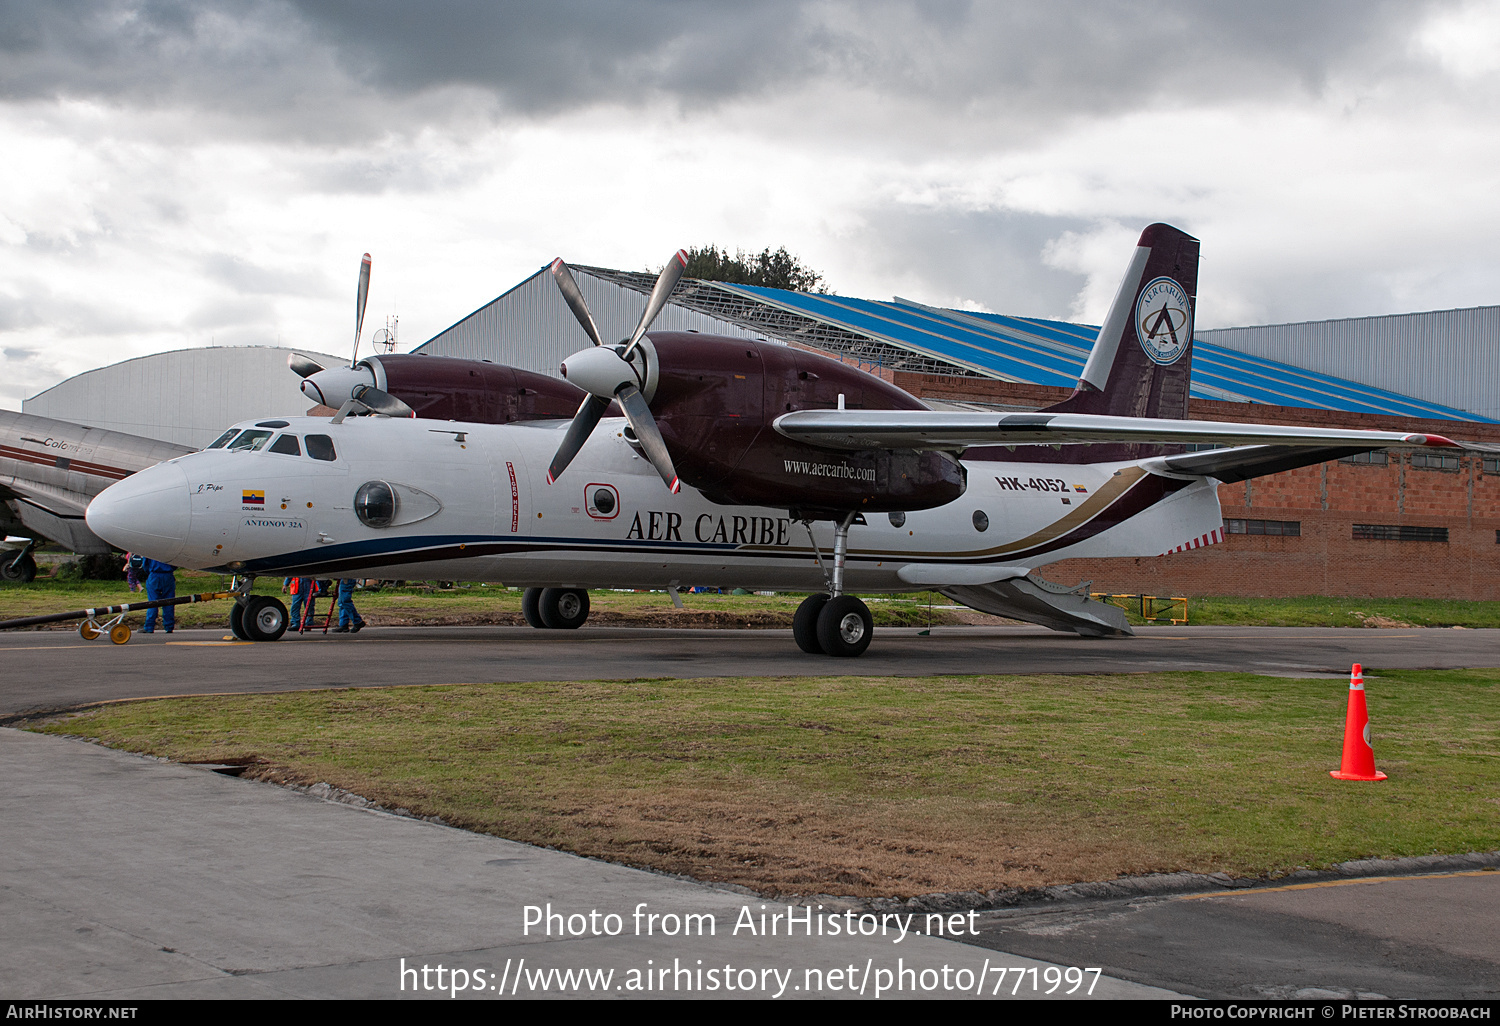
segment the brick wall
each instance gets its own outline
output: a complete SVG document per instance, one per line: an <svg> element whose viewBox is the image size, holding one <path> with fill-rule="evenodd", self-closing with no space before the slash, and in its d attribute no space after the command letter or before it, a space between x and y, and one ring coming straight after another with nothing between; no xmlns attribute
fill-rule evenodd
<svg viewBox="0 0 1500 1026"><path fill-rule="evenodd" d="M1070 560L1039 568L1048 579L1069 585L1092 579L1096 591L1187 595L1425 597L1500 600L1500 475L1483 473L1481 458L1464 456L1457 471L1413 467L1410 451L1391 450L1388 466L1330 463L1220 487L1219 494L1225 517L1301 522L1301 537L1229 535L1223 544L1154 558ZM1500 425L1428 420L1192 399L1189 414L1194 419L1428 432L1465 440L1500 443ZM1067 398L1068 389L967 378L897 373L894 383L921 397L1039 407ZM1352 531L1355 523L1448 528L1448 542L1355 540Z"/></svg>

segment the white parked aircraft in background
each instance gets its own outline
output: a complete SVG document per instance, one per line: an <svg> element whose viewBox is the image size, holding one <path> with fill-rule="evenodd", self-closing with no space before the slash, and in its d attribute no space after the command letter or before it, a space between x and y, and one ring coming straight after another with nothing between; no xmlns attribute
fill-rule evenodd
<svg viewBox="0 0 1500 1026"><path fill-rule="evenodd" d="M419 577L497 582L526 587L526 618L536 626L574 628L587 618L587 588L728 585L812 593L795 616L794 636L804 651L857 656L871 641L870 611L852 592L895 592L934 588L977 609L1089 635L1130 633L1121 611L1037 581L1031 568L1074 557L1153 556L1222 539L1217 485L1388 446L1454 446L1441 436L1186 420L1198 242L1160 223L1146 228L1072 398L1028 414L939 412L879 378L821 356L774 343L647 330L683 271L682 253L664 271L631 340L606 346L564 264L552 271L593 346L565 360L563 375L586 393L572 422L465 423L411 418L410 408L383 389L360 384L336 417L251 421L232 427L207 450L169 460L107 488L88 508L88 526L113 544L166 562L242 575ZM281 636L287 612L276 598L256 596L235 607L235 631L258 641ZM1187 443L1226 447L1186 453Z"/></svg>

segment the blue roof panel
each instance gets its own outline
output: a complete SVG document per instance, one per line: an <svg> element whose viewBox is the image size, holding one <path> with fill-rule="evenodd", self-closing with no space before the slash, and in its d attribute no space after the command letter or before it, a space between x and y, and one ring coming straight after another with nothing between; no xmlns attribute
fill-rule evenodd
<svg viewBox="0 0 1500 1026"><path fill-rule="evenodd" d="M742 285L722 286L813 319L885 341L890 344L1008 380L1072 388L1100 329L1095 326L990 313L939 309L902 302L882 302ZM1473 413L1394 393L1380 388L1249 355L1195 340L1191 395L1201 398L1352 412L1491 423L1500 422Z"/></svg>

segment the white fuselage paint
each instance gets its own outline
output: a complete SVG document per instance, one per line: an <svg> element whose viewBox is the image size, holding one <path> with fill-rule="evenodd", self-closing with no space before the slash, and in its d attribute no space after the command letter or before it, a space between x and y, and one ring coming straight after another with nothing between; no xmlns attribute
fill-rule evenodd
<svg viewBox="0 0 1500 1026"><path fill-rule="evenodd" d="M718 585L812 591L825 586L806 528L781 509L715 505L689 486L675 496L623 437L624 420L603 420L560 480L548 486L545 472L568 423L491 425L369 417L333 424L325 419L292 419L282 432L333 437L338 458L329 462L265 451L206 450L152 467L108 489L90 507L90 525L115 544L181 566L278 576L301 571L322 575L486 581L518 586L627 587ZM864 591L910 591L896 573L905 564L959 563L1033 567L1077 556L1157 556L1222 527L1215 482L1200 477L1122 522L1062 547L1030 554L1015 543L1047 532L1091 498L1143 475L1136 463L1076 464L970 462L967 494L944 507L908 513L900 527L882 512L851 528L846 587ZM354 510L354 493L368 480L430 496L422 520L380 528L362 524ZM825 520L811 528L825 562L831 564L833 525ZM603 488L617 501L606 513L593 498ZM983 513L987 529L976 529L976 511ZM161 529L188 520L187 531Z"/></svg>

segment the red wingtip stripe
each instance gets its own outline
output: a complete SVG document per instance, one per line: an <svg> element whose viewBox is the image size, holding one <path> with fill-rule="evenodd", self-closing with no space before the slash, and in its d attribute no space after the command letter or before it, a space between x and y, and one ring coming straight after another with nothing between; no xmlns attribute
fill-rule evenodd
<svg viewBox="0 0 1500 1026"><path fill-rule="evenodd" d="M1429 434L1408 435L1407 441L1419 445L1431 447L1460 447L1459 444L1441 435Z"/></svg>

